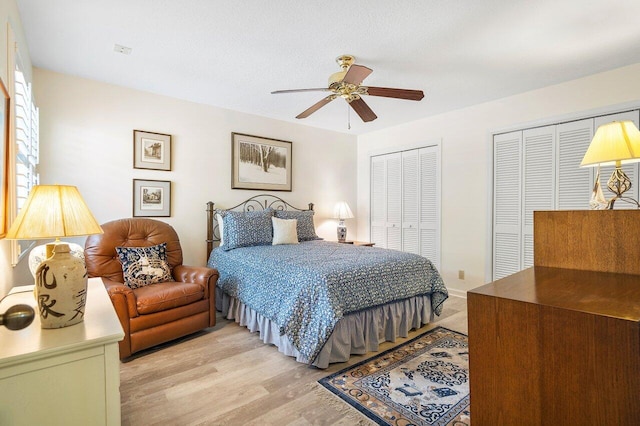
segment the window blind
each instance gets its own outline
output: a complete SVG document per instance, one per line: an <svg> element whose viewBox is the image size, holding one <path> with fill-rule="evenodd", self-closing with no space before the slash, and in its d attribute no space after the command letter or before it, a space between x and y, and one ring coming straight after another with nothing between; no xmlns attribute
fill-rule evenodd
<svg viewBox="0 0 640 426"><path fill-rule="evenodd" d="M39 111L33 100L31 84L27 82L20 66L16 64L15 77L15 129L16 135L15 139L17 147L16 152L16 200L17 212L22 208L33 186L39 184L39 175L37 171L37 167L39 160Z"/></svg>
<svg viewBox="0 0 640 426"><path fill-rule="evenodd" d="M14 194L12 206L15 210L13 214L17 214L24 205L32 188L39 183L39 175L37 171L37 167L39 160L39 111L33 99L32 86L26 79L20 62L19 55L16 55L14 78L15 139L14 137L15 148L13 152L15 165ZM14 241L12 245L12 265L16 266L23 256L35 242L31 241Z"/></svg>

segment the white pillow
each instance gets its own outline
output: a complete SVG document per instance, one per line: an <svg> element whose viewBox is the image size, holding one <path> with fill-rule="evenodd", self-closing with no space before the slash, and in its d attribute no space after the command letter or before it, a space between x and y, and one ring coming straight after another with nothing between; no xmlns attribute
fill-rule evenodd
<svg viewBox="0 0 640 426"><path fill-rule="evenodd" d="M221 247L224 243L224 238L223 240L224 232L224 225L223 218L219 213L215 213L215 218L218 224L220 239L220 245Z"/></svg>
<svg viewBox="0 0 640 426"><path fill-rule="evenodd" d="M298 244L297 227L297 219L280 219L272 216L273 232L273 240L272 245L287 244Z"/></svg>

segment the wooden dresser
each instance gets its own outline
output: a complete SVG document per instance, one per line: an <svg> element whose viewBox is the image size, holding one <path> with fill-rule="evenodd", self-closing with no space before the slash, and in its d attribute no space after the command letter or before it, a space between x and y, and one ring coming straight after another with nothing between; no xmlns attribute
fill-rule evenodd
<svg viewBox="0 0 640 426"><path fill-rule="evenodd" d="M125 335L101 279L90 278L88 287L84 321L72 326L56 329L41 329L36 303L33 294L33 286L17 287L0 303L0 312L5 312L9 307L21 303L28 304L36 308L36 317L31 325L21 330L12 331L0 326L0 425L120 425L119 358L118 343Z"/></svg>
<svg viewBox="0 0 640 426"><path fill-rule="evenodd" d="M534 213L534 267L470 291L468 295L468 317L471 411L474 426L491 425L640 425L640 211L610 211L559 211Z"/></svg>

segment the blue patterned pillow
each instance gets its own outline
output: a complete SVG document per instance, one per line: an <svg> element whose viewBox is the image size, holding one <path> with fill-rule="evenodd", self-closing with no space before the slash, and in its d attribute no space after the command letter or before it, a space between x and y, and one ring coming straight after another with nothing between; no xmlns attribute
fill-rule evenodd
<svg viewBox="0 0 640 426"><path fill-rule="evenodd" d="M272 223L273 209L269 208L262 211L238 212L232 211L228 211L223 215L224 231L224 240L220 248L227 251L235 248L262 245L271 245L273 236Z"/></svg>
<svg viewBox="0 0 640 426"><path fill-rule="evenodd" d="M123 269L124 284L133 289L156 283L174 281L171 273L171 269L166 259L166 242L158 245L149 247L115 247Z"/></svg>
<svg viewBox="0 0 640 426"><path fill-rule="evenodd" d="M318 240L323 238L318 237L315 231L315 228L313 220L314 211L310 210L304 211L293 211L275 210L275 217L283 219L297 219L297 233L299 241L303 241Z"/></svg>

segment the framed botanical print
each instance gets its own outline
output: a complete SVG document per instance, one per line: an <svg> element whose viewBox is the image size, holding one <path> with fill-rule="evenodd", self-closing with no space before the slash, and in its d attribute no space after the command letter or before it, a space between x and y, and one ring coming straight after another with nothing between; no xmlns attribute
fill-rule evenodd
<svg viewBox="0 0 640 426"><path fill-rule="evenodd" d="M134 168L141 169L149 169L171 171L171 135L137 130L134 130Z"/></svg>
<svg viewBox="0 0 640 426"><path fill-rule="evenodd" d="M292 191L292 142L273 139L237 133L232 133L232 189L243 189L285 191Z"/></svg>
<svg viewBox="0 0 640 426"><path fill-rule="evenodd" d="M171 181L166 181L133 179L133 217L171 217Z"/></svg>

